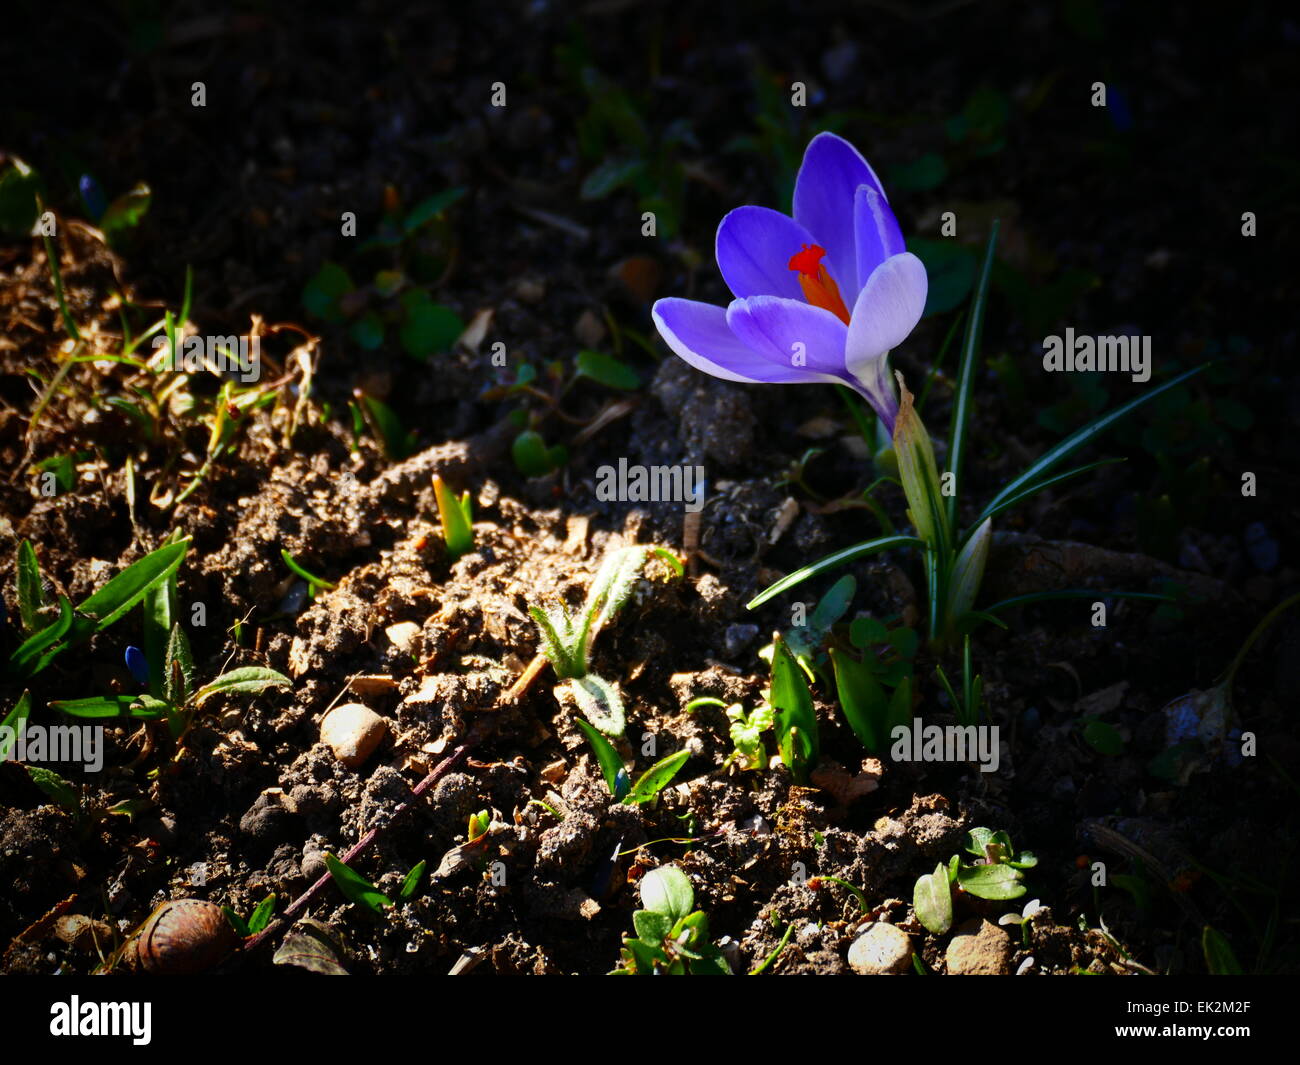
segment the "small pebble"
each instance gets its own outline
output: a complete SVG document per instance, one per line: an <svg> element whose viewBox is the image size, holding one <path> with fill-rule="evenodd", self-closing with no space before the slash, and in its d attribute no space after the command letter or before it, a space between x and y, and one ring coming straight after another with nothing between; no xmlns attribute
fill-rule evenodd
<svg viewBox="0 0 1300 1065"><path fill-rule="evenodd" d="M414 644L421 631L421 627L414 622L407 621L398 623L388 626L385 630L385 634L390 643L401 652L407 654L413 653Z"/></svg>
<svg viewBox="0 0 1300 1065"><path fill-rule="evenodd" d="M976 926L973 921L962 927L965 932L954 937L947 948L946 957L948 975L1007 975L1010 971L1010 964L1013 952L1010 938L1004 930L983 919Z"/></svg>
<svg viewBox="0 0 1300 1065"><path fill-rule="evenodd" d="M855 972L861 975L898 975L911 971L913 950L910 937L896 926L878 921L857 938L849 948L847 960Z"/></svg>
<svg viewBox="0 0 1300 1065"><path fill-rule="evenodd" d="M365 762L385 736L387 729L384 719L362 704L352 703L338 706L329 712L321 723L321 740L331 748L336 758L347 767L356 768Z"/></svg>
<svg viewBox="0 0 1300 1065"><path fill-rule="evenodd" d="M598 348L605 338L607 330L605 325L597 314L590 309L586 309L581 314L575 326L574 332L578 340L587 348Z"/></svg>
<svg viewBox="0 0 1300 1065"><path fill-rule="evenodd" d="M1261 522L1255 522L1246 527L1244 538L1246 549L1253 565L1262 572L1269 572L1277 566L1279 558L1279 545L1269 534L1266 526Z"/></svg>
<svg viewBox="0 0 1300 1065"><path fill-rule="evenodd" d="M724 632L724 653L726 658L731 659L738 658L753 642L759 634L759 627L755 624L747 623L729 625Z"/></svg>

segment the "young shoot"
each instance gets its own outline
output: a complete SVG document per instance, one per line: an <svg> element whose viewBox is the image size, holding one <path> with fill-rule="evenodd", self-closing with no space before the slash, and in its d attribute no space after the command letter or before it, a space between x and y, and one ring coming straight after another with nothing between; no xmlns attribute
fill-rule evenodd
<svg viewBox="0 0 1300 1065"><path fill-rule="evenodd" d="M457 497L445 483L439 475L435 474L432 479L435 496L441 522L444 541L452 561L473 550L474 544L472 504L468 490Z"/></svg>
<svg viewBox="0 0 1300 1065"><path fill-rule="evenodd" d="M182 743L204 703L211 697L222 694L257 694L271 687L293 687L289 678L269 668L252 666L236 668L220 675L205 685L196 688L194 661L188 638L177 620L172 626L156 684L149 683L150 690L137 695L124 694L51 701L50 706L71 716L92 719L124 716L145 720L166 719L171 739L178 745ZM136 679L145 683L154 676L153 665L138 648L130 648L136 655L128 655L128 662L136 661Z"/></svg>
<svg viewBox="0 0 1300 1065"><path fill-rule="evenodd" d="M731 975L721 950L709 942L707 916L700 910L694 910L694 894L689 878L676 866L661 866L645 874L640 883L640 894L644 908L633 913L635 936L624 936L620 967L610 975Z"/></svg>
<svg viewBox="0 0 1300 1065"><path fill-rule="evenodd" d="M657 761L632 783L622 759L607 738L585 721L580 719L576 722L590 742L612 797L626 805L638 805L652 802L677 774L689 758L690 752L684 749Z"/></svg>
<svg viewBox="0 0 1300 1065"><path fill-rule="evenodd" d="M1018 898L1026 894L1023 871L1037 866L1037 858L1030 852L1017 853L1006 831L993 831L986 828L976 828L967 833L965 849L975 860L963 862L961 855L954 855L946 866L941 862L933 872L920 877L915 885L913 903L917 917L926 928L936 934L943 934L953 925L954 900L964 894L992 901L1004 901Z"/></svg>
<svg viewBox="0 0 1300 1065"><path fill-rule="evenodd" d="M575 618L561 603L546 610L530 605L529 612L538 627L542 648L562 684L555 689L558 698L566 689L587 719L607 736L623 735L626 722L622 697L616 685L590 672L589 666L592 643L603 626L615 617L629 599L644 567L651 557L662 558L679 577L685 573L680 560L668 550L660 547L632 546L618 549L607 554L589 589L586 601Z"/></svg>

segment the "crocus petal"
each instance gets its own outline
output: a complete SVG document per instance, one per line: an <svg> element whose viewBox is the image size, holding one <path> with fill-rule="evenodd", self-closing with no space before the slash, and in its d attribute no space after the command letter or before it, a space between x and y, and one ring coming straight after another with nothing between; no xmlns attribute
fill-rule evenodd
<svg viewBox="0 0 1300 1065"><path fill-rule="evenodd" d="M853 220L855 235L857 276L864 284L878 266L891 257L905 252L906 245L896 218L882 194L869 185L861 185L856 189Z"/></svg>
<svg viewBox="0 0 1300 1065"><path fill-rule="evenodd" d="M665 298L657 301L652 308L652 317L659 332L672 351L696 369L725 380L750 383L794 383L806 380L806 375L784 367L765 354L748 346L729 328L726 311L721 307L681 298Z"/></svg>
<svg viewBox="0 0 1300 1065"><path fill-rule="evenodd" d="M915 327L923 312L928 285L925 267L915 255L905 251L886 260L871 273L856 301L851 316L847 341L847 366L856 375L864 364L885 354L904 340Z"/></svg>
<svg viewBox="0 0 1300 1065"><path fill-rule="evenodd" d="M755 296L733 301L727 312L727 322L738 338L779 366L798 372L803 380L846 380L845 355L847 328L833 313L803 302L770 296Z"/></svg>
<svg viewBox="0 0 1300 1065"><path fill-rule="evenodd" d="M870 274L853 308L846 346L846 364L850 373L860 382L860 389L880 416L891 433L897 409L897 399L888 374L886 355L907 337L920 319L926 300L928 281L924 266L915 255L905 252L888 258Z"/></svg>
<svg viewBox="0 0 1300 1065"><path fill-rule="evenodd" d="M860 288L853 221L856 190L864 184L873 188L885 199L882 187L874 172L855 147L832 133L820 133L808 144L797 178L794 195L794 219L809 231L827 251L826 264L847 302L851 302Z"/></svg>
<svg viewBox="0 0 1300 1065"><path fill-rule="evenodd" d="M716 238L716 258L723 277L735 296L741 299L757 295L773 295L795 300L803 299L797 272L788 269L789 260L805 246L816 243L806 229L789 217L774 210L758 206L743 206L728 213L719 225Z"/></svg>

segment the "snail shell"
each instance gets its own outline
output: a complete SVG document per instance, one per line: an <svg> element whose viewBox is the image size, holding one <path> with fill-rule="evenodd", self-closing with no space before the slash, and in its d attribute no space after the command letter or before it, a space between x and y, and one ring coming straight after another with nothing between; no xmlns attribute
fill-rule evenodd
<svg viewBox="0 0 1300 1065"><path fill-rule="evenodd" d="M185 899L165 902L152 913L140 930L135 947L140 967L147 973L155 975L185 975L201 972L223 960L235 947L238 937L219 906L203 900Z"/></svg>

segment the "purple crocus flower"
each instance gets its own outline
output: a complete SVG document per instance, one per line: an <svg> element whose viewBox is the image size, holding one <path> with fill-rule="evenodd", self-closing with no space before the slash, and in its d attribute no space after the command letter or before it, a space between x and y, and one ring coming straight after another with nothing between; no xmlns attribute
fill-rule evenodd
<svg viewBox="0 0 1300 1065"><path fill-rule="evenodd" d="M922 316L927 293L927 275L921 260L906 251L902 234L876 174L855 147L834 134L820 133L809 143L796 181L793 218L761 206L742 206L725 215L717 230L715 259L735 298L726 308L680 298L658 299L652 311L656 327L670 348L693 367L725 380L756 383L841 383L856 389L874 409L891 435L899 404L887 367L887 353L909 334Z"/></svg>

